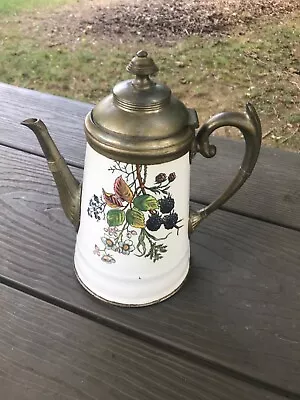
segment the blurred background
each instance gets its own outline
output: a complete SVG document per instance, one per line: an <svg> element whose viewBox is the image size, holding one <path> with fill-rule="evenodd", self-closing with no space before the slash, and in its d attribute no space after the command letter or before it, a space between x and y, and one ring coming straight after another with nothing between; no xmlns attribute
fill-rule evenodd
<svg viewBox="0 0 300 400"><path fill-rule="evenodd" d="M168 84L174 93L190 107L196 108L203 122L216 112L235 110L242 111L246 102L251 101L255 106L262 120L265 145L287 149L300 153L300 0L193 0L189 1L161 0L57 0L0 0L0 81L7 83L92 103L96 103L111 90L115 83L129 77L125 67L137 50L146 49L161 69L156 79ZM225 129L217 134L239 138L239 133L233 129Z"/></svg>

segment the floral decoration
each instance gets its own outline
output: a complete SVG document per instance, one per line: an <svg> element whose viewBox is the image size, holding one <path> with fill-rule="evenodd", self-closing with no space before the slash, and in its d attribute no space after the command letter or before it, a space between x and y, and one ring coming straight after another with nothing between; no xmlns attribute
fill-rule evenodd
<svg viewBox="0 0 300 400"><path fill-rule="evenodd" d="M101 196L94 194L90 200L87 212L89 216L97 221L105 220L104 236L100 238L93 251L105 263L112 264L117 262L112 254L116 253L127 256L131 254L141 257L147 257L154 262L163 258L163 254L167 252L167 246L164 242L174 229L178 233L182 226L178 214L175 210L175 201L169 190L172 183L176 178L175 172L168 174L162 172L158 174L150 185L147 179L147 166L127 164L116 161L109 169L113 174L118 174L111 191L106 191L103 187ZM161 237L153 233L161 230L161 228L171 231Z"/></svg>

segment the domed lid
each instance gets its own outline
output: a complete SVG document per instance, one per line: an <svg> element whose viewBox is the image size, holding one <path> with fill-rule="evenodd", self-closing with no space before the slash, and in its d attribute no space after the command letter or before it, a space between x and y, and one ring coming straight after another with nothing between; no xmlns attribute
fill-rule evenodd
<svg viewBox="0 0 300 400"><path fill-rule="evenodd" d="M135 75L134 79L121 82L114 87L111 94L105 98L86 116L85 129L88 142L96 151L113 159L130 163L153 164L169 161L178 157L189 151L194 137L194 128L199 125L195 111L187 109L184 104L174 97L167 86L153 81L150 76L157 73L158 69L152 58L148 57L147 52L142 50L137 53L127 67L127 71Z"/></svg>
<svg viewBox="0 0 300 400"><path fill-rule="evenodd" d="M129 81L121 82L114 87L113 92L115 104L126 111L145 111L143 112L158 111L170 102L171 91L167 86L154 82L150 77L158 72L158 68L152 58L148 57L147 51L139 51L126 68L128 72L136 75L135 79Z"/></svg>

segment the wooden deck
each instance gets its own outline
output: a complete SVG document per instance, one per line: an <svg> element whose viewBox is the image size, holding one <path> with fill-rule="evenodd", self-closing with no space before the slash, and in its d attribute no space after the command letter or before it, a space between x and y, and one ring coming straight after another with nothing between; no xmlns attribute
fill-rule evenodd
<svg viewBox="0 0 300 400"><path fill-rule="evenodd" d="M85 151L83 120L91 105L0 83L0 285L0 400L60 399L97 400L150 399L165 400L300 399L300 155L272 149L262 149L258 164L252 176L236 196L222 209L203 222L191 239L192 265L188 280L178 294L161 304L141 309L124 309L105 304L93 298L80 287L73 273L73 259L75 232L61 210L56 188L34 135L19 124L25 118L38 117L44 120L64 157L68 161L77 177L81 178ZM206 204L225 188L236 171L243 154L243 143L215 137L219 155L210 161L197 155L193 164L191 203Z"/></svg>

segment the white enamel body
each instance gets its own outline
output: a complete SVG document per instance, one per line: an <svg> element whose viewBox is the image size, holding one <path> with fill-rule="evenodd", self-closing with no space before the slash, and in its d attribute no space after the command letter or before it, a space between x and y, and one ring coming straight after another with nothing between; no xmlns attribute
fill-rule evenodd
<svg viewBox="0 0 300 400"><path fill-rule="evenodd" d="M166 195L150 192L146 187L168 187L167 192L175 202L173 213L177 213L179 222L171 229L165 229L164 223L157 231L151 231L146 228L136 228L128 224L126 218L122 225L109 228L106 216L107 212L113 208L106 205L100 219L96 219L91 209L90 201L95 194L103 205L104 201L102 191L114 195L114 183L120 176L129 186L134 175L128 176L120 171L112 171L115 161L100 155L87 144L82 192L80 225L77 237L74 259L76 274L81 284L91 293L95 296L109 302L125 306L141 306L155 303L167 298L177 291L183 282L188 272L190 253L188 234L190 169L189 154L168 163L147 166L147 172L144 193L155 197L158 201ZM142 244L137 249L139 239L142 231L160 240L150 240L157 245L161 244L166 246L166 251L160 255L163 257L155 262L145 255L149 254L150 246L148 239L144 237L145 249ZM165 178L175 173L177 177L168 185L168 178L160 184L156 183L156 177L160 174L165 174ZM137 167L121 163L121 167L130 172ZM115 209L128 210L134 205L125 202L121 207ZM139 211L144 215L145 223L151 215L150 211ZM158 208L157 211L162 218L168 214L162 214ZM136 193L136 186L132 185L132 193Z"/></svg>

